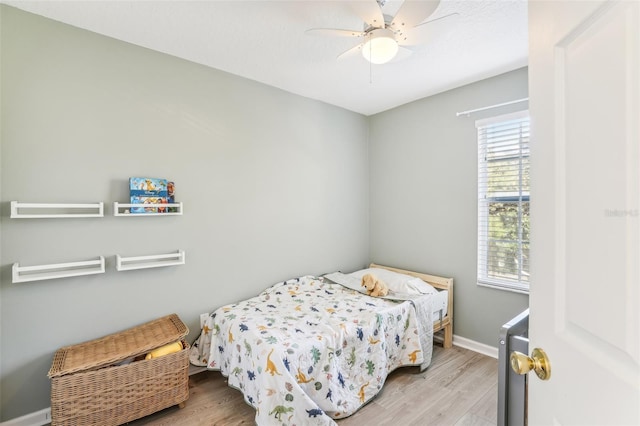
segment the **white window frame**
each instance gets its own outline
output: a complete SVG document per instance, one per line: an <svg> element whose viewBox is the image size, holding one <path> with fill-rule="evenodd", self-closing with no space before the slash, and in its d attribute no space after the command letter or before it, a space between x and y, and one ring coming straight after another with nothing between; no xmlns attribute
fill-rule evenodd
<svg viewBox="0 0 640 426"><path fill-rule="evenodd" d="M530 203L529 191L523 193L522 176L523 165L521 161L519 168L519 192L508 197L497 197L491 199L495 201L501 198L505 201L515 201L519 203L518 231L520 235L517 239L520 251L520 260L517 279L503 279L491 277L488 270L489 258L489 237L488 232L489 224L489 198L487 198L488 182L488 171L489 163L486 158L487 143L485 135L485 130L490 127L516 120L526 120L526 133L518 135L520 147L529 143L529 111L525 110L514 113L502 115L476 121L476 126L478 130L477 140L478 146L478 235L477 258L477 285L528 294L529 288L528 273L525 281L523 275L522 246L524 242L522 238L522 225L521 216L523 203ZM519 158L529 157L529 153L524 157L521 150Z"/></svg>

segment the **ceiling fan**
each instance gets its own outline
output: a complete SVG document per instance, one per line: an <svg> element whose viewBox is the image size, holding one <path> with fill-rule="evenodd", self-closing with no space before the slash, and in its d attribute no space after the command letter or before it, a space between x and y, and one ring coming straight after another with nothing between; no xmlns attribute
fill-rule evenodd
<svg viewBox="0 0 640 426"><path fill-rule="evenodd" d="M382 8L388 0L351 1L352 10L364 21L363 30L334 29L330 28L317 28L309 29L305 33L311 35L348 37L361 39L357 45L339 55L338 59L349 57L360 52L365 59L374 64L384 64L397 57L402 58L409 56L414 48L425 42L420 33L419 28L458 14L454 13L426 21L438 7L440 0L404 0L394 17L384 14Z"/></svg>

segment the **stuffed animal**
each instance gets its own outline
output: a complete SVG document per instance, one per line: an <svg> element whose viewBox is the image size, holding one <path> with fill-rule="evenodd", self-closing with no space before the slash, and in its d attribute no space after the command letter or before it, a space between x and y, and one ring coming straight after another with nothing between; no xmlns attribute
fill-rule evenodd
<svg viewBox="0 0 640 426"><path fill-rule="evenodd" d="M389 290L387 285L382 281L372 274L365 274L362 278L362 286L366 288L368 295L375 297L386 296Z"/></svg>

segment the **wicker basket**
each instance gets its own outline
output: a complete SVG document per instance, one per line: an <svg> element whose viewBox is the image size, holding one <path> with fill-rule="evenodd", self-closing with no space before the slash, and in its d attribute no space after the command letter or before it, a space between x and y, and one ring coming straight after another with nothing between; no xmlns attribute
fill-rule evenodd
<svg viewBox="0 0 640 426"><path fill-rule="evenodd" d="M51 403L52 425L119 425L145 416L174 405L180 405L189 398L188 379L188 345L182 338L188 334L188 329L177 316L173 314L130 329L91 341L59 349L55 354L49 374L51 381ZM138 360L122 365L117 364L129 359L143 356L152 350L180 339L184 345L182 351L147 360Z"/></svg>

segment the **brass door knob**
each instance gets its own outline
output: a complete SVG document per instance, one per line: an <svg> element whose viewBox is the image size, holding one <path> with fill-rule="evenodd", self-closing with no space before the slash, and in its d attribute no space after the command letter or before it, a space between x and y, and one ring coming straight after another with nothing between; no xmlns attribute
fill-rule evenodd
<svg viewBox="0 0 640 426"><path fill-rule="evenodd" d="M549 380L551 373L551 367L550 362L545 352L539 348L533 349L531 357L530 357L525 354L515 351L510 354L510 363L513 370L518 374L523 375L528 373L529 371L534 370L537 376L542 380Z"/></svg>

